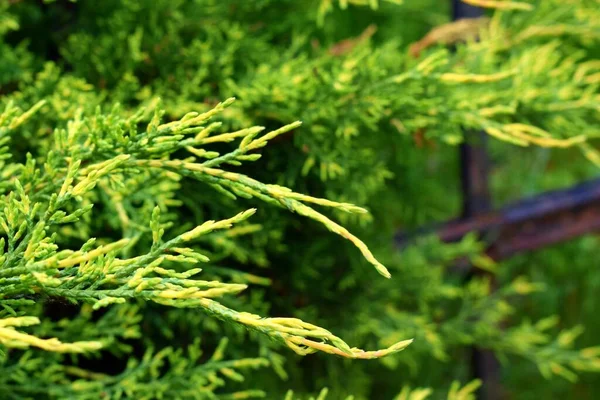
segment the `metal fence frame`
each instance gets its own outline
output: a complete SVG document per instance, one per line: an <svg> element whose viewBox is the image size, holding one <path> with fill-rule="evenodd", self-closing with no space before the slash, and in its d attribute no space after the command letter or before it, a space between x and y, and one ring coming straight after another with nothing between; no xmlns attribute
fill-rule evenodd
<svg viewBox="0 0 600 400"><path fill-rule="evenodd" d="M477 232L488 245L487 254L495 260L506 259L519 252L535 250L556 243L562 242L585 234L600 231L600 178L565 189L549 192L522 200L497 210L492 210L489 186L489 157L487 151L487 135L483 132L465 132L465 143L460 146L460 168L463 199L462 214L458 219L420 230L422 234L434 232L444 241L457 241L470 232ZM472 357L471 367L473 377L481 379L483 384L478 394L479 398L487 400L499 400L506 397L500 384L500 365L491 351L475 347L471 349ZM481 17L484 13L482 9L464 3L460 0L451 0L453 20ZM459 268L465 270L470 277L486 273L463 265ZM407 237L398 235L397 244L401 246L406 242Z"/></svg>

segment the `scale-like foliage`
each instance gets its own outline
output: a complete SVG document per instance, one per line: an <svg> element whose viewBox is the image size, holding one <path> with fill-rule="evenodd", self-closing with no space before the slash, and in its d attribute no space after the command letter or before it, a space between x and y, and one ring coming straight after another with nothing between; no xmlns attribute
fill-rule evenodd
<svg viewBox="0 0 600 400"><path fill-rule="evenodd" d="M575 380L580 372L599 371L600 352L589 334L576 346L581 330L566 311L567 326L551 315L556 308L539 306L532 299L546 300L561 282L531 273L549 262L542 257L514 261L525 268L506 268L482 256L483 246L471 237L451 245L427 237L401 250L393 248L393 233L459 213L456 145L468 139L464 130L482 130L492 137L494 194L499 202L568 183L596 173L600 158L594 145L600 124L600 7L597 1L466 1L491 9L487 18L448 24L449 5L433 0L376 1L184 0L30 1L0 2L0 224L2 247L0 342L4 345L0 391L5 398L267 398L306 397L327 386L317 397L422 399L429 395L468 400L478 383L460 387L452 381L470 382L468 347L474 345L494 351L506 365L505 378L523 398L537 387L572 389L552 376ZM459 258L497 274L502 287L495 292L484 277L466 282L450 268ZM405 351L369 362L346 358L377 358L403 349L415 338ZM371 352L347 346L346 341L361 347L385 349ZM223 337L230 338L225 362Z"/></svg>

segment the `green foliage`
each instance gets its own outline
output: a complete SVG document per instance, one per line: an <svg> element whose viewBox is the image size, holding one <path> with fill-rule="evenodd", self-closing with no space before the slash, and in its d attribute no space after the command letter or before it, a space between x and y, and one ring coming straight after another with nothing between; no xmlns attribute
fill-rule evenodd
<svg viewBox="0 0 600 400"><path fill-rule="evenodd" d="M447 394L447 400L474 400L476 391L481 385L481 381L475 380L462 387L458 381L452 382ZM419 388L411 389L409 386L405 386L400 393L393 397L394 400L424 400L429 398L434 393L430 388ZM312 396L308 397L308 400L327 400L329 391L326 387L320 391L316 397ZM295 400L294 392L290 390L286 393L285 400ZM344 400L353 400L354 396L350 395Z"/></svg>
<svg viewBox="0 0 600 400"><path fill-rule="evenodd" d="M565 259L536 255L497 265L482 255L485 246L470 236L452 245L425 237L401 251L393 247L393 233L454 216L459 212L456 145L465 141L465 129L484 130L493 138L493 193L501 203L524 194L566 185L596 173L600 158L595 146L600 124L600 9L596 0L574 1L483 2L499 7L478 25L478 42L456 25L444 25L420 42L430 29L447 22L449 13L438 1L130 0L39 2L19 0L0 3L0 291L1 393L3 398L310 398L323 398L471 399L479 383L469 383L469 346L493 350L505 365L503 378L518 399L557 389L574 398L578 375L600 370L600 355L593 334L583 334L574 313L593 325L593 289L580 302L588 311L558 308L562 276L595 283L593 247L575 248ZM487 277L466 281L450 269L459 258L497 274L502 286L495 292ZM573 277L558 271L581 253L583 261ZM551 263L553 273L539 275ZM374 362L347 358L382 358Z"/></svg>

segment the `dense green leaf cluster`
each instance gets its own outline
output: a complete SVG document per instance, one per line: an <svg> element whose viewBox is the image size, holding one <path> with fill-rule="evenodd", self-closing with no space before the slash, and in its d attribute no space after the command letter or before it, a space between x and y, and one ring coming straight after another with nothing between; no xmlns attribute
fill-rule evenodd
<svg viewBox="0 0 600 400"><path fill-rule="evenodd" d="M465 129L484 130L492 139L494 197L501 203L526 194L564 185L594 174L600 162L594 143L600 131L600 8L597 0L473 1L498 7L473 25L447 25L449 10L436 1L151 0L51 1L9 0L0 4L0 286L1 398L284 398L334 398L469 399L478 383L469 384L469 346L493 350L505 364L503 380L518 398L559 389L572 396L578 374L600 370L600 352L592 334L585 335L570 314L590 311L559 310L567 324L554 315L561 298L560 257L537 255L497 265L482 255L483 245L470 236L454 245L426 237L401 250L394 248L393 233L458 214L457 145L465 140ZM450 269L461 258L497 274L502 286L495 292L487 277L466 281ZM586 238L573 252L582 256L579 283L597 280L584 268L593 262L595 238ZM593 304L591 288L581 304ZM539 272L550 264L554 273ZM369 362L350 358L381 358Z"/></svg>

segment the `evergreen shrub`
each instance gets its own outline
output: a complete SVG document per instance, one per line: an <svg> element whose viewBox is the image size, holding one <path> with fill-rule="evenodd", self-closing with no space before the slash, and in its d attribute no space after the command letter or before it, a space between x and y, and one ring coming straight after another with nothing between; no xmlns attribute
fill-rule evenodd
<svg viewBox="0 0 600 400"><path fill-rule="evenodd" d="M600 3L596 0L469 0L464 2L486 8L486 18L450 23L450 2L439 0L53 0L0 0L0 398L11 399L308 399L472 399L481 383L471 377L470 352L473 346L493 351L502 364L502 382L512 399L551 397L593 398L600 364L599 329L594 310L598 307L597 237L592 236L497 264L484 255L485 245L472 235L450 245L427 235L399 250L393 236L459 215L458 147L472 130L488 133L494 165L490 182L496 207L522 196L572 184L597 173L600 157L595 142L600 133ZM495 275L500 286L494 291L488 274L467 280L451 268L459 258Z"/></svg>

